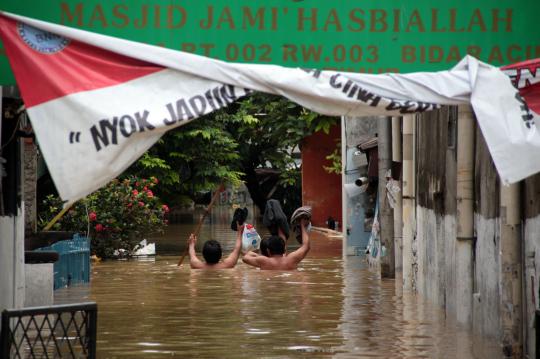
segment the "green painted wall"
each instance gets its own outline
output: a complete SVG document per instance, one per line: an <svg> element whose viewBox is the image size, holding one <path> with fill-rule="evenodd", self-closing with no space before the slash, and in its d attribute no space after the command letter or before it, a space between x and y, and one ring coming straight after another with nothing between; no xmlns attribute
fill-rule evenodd
<svg viewBox="0 0 540 359"><path fill-rule="evenodd" d="M540 38L537 23L540 6L539 0L504 0L446 1L418 0L414 1L349 0L226 0L147 1L93 0L49 0L45 1L15 0L0 0L0 9L10 12L97 32L236 62L270 63L293 67L308 67L370 73L429 71L448 69L467 53L498 66L540 56ZM0 84L14 83L5 54L0 47Z"/></svg>

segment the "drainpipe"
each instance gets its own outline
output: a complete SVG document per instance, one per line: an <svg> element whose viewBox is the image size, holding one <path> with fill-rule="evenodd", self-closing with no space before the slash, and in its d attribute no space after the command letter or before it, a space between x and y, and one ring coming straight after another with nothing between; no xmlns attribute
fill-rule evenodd
<svg viewBox="0 0 540 359"><path fill-rule="evenodd" d="M393 210L390 206L386 193L386 186L387 182L386 177L387 173L391 168L392 149L391 144L392 130L391 117L381 117L378 118L378 166L379 184L378 183L379 196L380 239L386 250L386 255L381 258L381 273L382 277L391 278L395 278L395 263L394 240L394 227Z"/></svg>
<svg viewBox="0 0 540 359"><path fill-rule="evenodd" d="M396 194L396 203L394 207L394 238L395 260L395 271L402 273L403 263L403 240L402 236L403 230L402 205L402 191ZM392 162L402 163L402 152L401 129L401 117L392 117ZM401 177L398 183L401 189Z"/></svg>
<svg viewBox="0 0 540 359"><path fill-rule="evenodd" d="M516 358L521 358L523 351L522 326L523 322L522 313L523 306L522 299L522 274L521 221L520 182L509 186L501 185L500 192L500 207L501 227L500 250L500 267L501 271L500 276L501 280L500 293L500 304L502 339L501 341L503 353L505 357Z"/></svg>
<svg viewBox="0 0 540 359"><path fill-rule="evenodd" d="M402 207L403 239L402 237L403 248L402 252L403 256L402 266L403 270L403 289L410 291L413 289L412 264L412 259L413 255L412 250L413 234L414 214L414 202L415 198L414 185L413 143L413 131L414 115L403 115L403 160L402 183L402 196L403 200Z"/></svg>
<svg viewBox="0 0 540 359"><path fill-rule="evenodd" d="M342 215L341 219L343 236L342 243L342 255L345 260L347 253L347 249L348 235L347 230L348 226L347 215L347 200L345 188L346 178L345 174L347 162L347 146L346 125L345 116L341 116L341 171L342 193Z"/></svg>
<svg viewBox="0 0 540 359"><path fill-rule="evenodd" d="M472 321L473 272L473 261L472 257L473 249L473 239L474 235L473 228L473 190L475 131L474 117L470 105L460 105L458 109L458 118L457 123L458 127L457 150L457 191L456 195L457 203L457 218L456 222L457 230L456 257L456 292L457 322L467 327L471 327Z"/></svg>

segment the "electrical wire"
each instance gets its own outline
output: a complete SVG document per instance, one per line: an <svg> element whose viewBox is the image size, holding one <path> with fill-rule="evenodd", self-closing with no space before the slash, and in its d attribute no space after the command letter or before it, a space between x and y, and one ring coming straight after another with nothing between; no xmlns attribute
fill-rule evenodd
<svg viewBox="0 0 540 359"><path fill-rule="evenodd" d="M1 154L5 147L10 144L13 139L14 139L17 132L18 131L22 116L25 114L24 109L24 105L17 110L17 122L12 133L10 137L6 142L6 143L1 146L0 149L0 154Z"/></svg>

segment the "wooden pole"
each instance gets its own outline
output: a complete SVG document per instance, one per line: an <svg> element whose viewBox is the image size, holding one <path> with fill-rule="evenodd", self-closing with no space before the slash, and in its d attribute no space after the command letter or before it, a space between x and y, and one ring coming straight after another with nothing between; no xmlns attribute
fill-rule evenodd
<svg viewBox="0 0 540 359"><path fill-rule="evenodd" d="M405 290L413 291L413 251L412 247L413 239L413 225L415 222L414 213L414 203L415 199L414 184L414 174L413 153L414 149L413 130L414 115L407 115L403 116L403 159L402 192L403 199L402 210L402 220L403 226L402 239L403 247L402 251L403 257L402 267L403 271L403 286Z"/></svg>
<svg viewBox="0 0 540 359"><path fill-rule="evenodd" d="M473 205L474 195L473 190L475 131L474 117L470 105L460 105L458 109L458 116L457 169L457 222L456 271L457 275L456 282L456 294L457 322L470 328L472 324L473 270L473 260L472 256L473 248Z"/></svg>
<svg viewBox="0 0 540 359"><path fill-rule="evenodd" d="M194 232L193 232L197 237L199 233L203 222L206 217L210 212L214 204L222 190L223 190L224 186L223 184L220 184L218 188L216 190L211 200L211 201L201 216L199 221L196 227ZM188 252L189 248L187 245L178 263L178 266L181 266L184 260L184 259Z"/></svg>
<svg viewBox="0 0 540 359"><path fill-rule="evenodd" d="M403 263L403 221L402 212L403 214L402 205L402 190L396 196L396 202L394 208L394 238L395 260L395 271L402 273ZM392 117L392 162L402 163L402 148L401 125L401 117ZM402 176L398 182L400 189L402 188Z"/></svg>

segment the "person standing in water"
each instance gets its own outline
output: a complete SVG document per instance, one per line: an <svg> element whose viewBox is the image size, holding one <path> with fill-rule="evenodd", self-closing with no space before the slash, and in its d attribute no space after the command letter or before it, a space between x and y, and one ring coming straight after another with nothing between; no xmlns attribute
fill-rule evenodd
<svg viewBox="0 0 540 359"><path fill-rule="evenodd" d="M242 235L244 227L243 225L238 225L237 237L234 248L230 255L224 260L220 262L222 255L222 249L220 243L215 240L209 240L204 243L202 253L205 260L204 262L197 257L195 249L195 245L197 238L193 233L190 235L188 244L189 248L190 266L193 269L227 269L235 267L239 258L242 244Z"/></svg>
<svg viewBox="0 0 540 359"><path fill-rule="evenodd" d="M300 221L302 244L298 249L288 254L285 253L285 245L286 243L280 235L273 235L269 237L266 249L268 256L258 254L254 252L248 252L242 257L242 261L247 264L261 269L262 270L296 270L299 264L306 256L310 249L310 243L307 228L309 224L309 220L303 217Z"/></svg>

